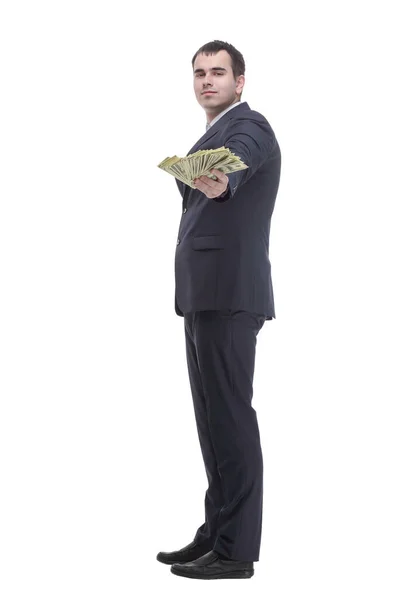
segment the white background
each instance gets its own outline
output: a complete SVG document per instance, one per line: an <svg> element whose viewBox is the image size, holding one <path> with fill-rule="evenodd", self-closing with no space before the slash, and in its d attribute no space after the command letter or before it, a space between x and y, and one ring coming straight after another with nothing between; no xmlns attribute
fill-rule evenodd
<svg viewBox="0 0 400 600"><path fill-rule="evenodd" d="M399 201L398 32L393 2L256 2L136 4L132 2L20 2L2 1L0 15L1 156L0 199L0 372L1 600L173 598L232 598L317 600L399 598L400 523L399 456L399 222L396 216ZM271 227L270 252L277 319L264 325L258 338L253 405L257 411L264 455L264 515L261 554L252 580L208 582L178 578L154 558L159 550L171 551L188 544L203 521L206 477L199 447L186 365L183 320L174 311L174 259L182 202L174 179L156 166L165 156L184 156L205 130L205 114L193 95L191 58L200 46L215 39L227 41L242 51L246 62L246 81L242 100L269 119L282 149L282 176Z"/></svg>

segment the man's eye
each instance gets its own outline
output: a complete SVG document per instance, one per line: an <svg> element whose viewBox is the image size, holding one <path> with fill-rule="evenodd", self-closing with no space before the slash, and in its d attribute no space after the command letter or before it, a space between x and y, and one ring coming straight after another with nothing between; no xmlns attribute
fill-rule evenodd
<svg viewBox="0 0 400 600"><path fill-rule="evenodd" d="M221 72L215 72L214 74L222 76L224 74ZM196 76L197 77L201 77L205 74L201 73L197 73Z"/></svg>

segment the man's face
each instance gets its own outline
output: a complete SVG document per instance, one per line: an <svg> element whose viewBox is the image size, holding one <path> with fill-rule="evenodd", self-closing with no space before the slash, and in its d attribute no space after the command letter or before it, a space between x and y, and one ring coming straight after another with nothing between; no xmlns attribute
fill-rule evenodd
<svg viewBox="0 0 400 600"><path fill-rule="evenodd" d="M244 75L240 75L235 81L231 65L231 58L226 50L221 50L213 55L200 54L196 57L193 68L193 84L197 100L206 112L208 122L233 103L238 101L238 97L242 90L244 85ZM206 89L215 92L213 93L205 94Z"/></svg>

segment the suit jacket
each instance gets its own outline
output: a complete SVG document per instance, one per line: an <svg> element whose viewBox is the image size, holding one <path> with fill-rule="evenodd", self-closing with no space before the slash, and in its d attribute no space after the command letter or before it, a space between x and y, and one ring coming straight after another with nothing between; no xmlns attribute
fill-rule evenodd
<svg viewBox="0 0 400 600"><path fill-rule="evenodd" d="M196 143L187 154L191 154L201 149L213 149L225 146L242 159L249 168L228 174L229 190L225 197L210 199L202 192L176 180L183 202L175 258L175 312L181 317L187 312L210 310L243 310L263 315L269 320L276 317L269 254L269 237L271 220L280 179L281 159L280 148L270 125L263 115L251 109L247 102L243 102L222 116Z"/></svg>

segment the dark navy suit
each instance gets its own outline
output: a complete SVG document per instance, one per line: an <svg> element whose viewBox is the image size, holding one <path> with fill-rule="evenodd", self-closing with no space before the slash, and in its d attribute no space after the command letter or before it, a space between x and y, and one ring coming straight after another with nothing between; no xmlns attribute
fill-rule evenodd
<svg viewBox="0 0 400 600"><path fill-rule="evenodd" d="M269 237L271 220L280 179L281 157L279 145L267 120L258 112L251 110L247 102L242 102L218 119L187 153L191 154L200 149L213 149L224 146L239 156L249 168L229 174L229 191L223 198L210 199L202 192L176 180L184 204L178 235L175 262L175 310L184 320L187 362L198 434L208 482L205 498L205 521L198 529L194 537L195 541L204 543L226 557L238 560L259 561L262 521L263 481L263 462L256 412L252 406L254 365L257 336L265 321L276 318L269 255Z"/></svg>

